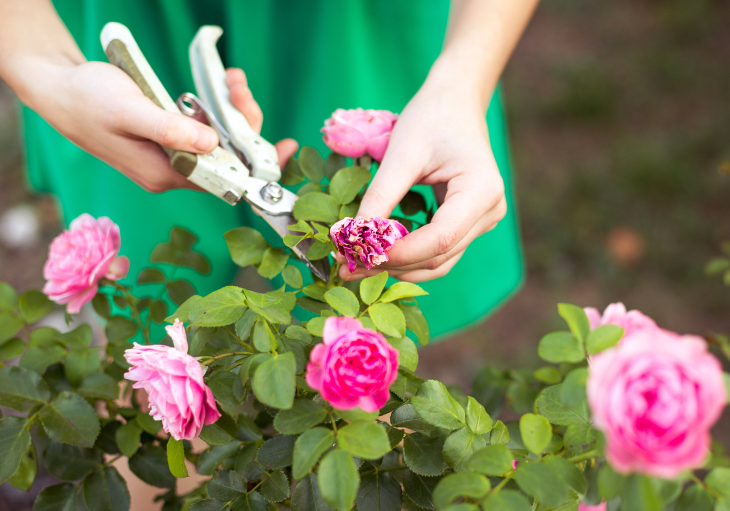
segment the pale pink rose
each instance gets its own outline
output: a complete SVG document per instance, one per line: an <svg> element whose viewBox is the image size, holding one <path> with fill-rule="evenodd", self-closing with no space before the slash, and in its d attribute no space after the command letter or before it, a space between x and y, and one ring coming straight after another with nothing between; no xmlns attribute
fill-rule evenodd
<svg viewBox="0 0 730 511"><path fill-rule="evenodd" d="M369 154L375 161L381 161L387 148L392 130L399 115L383 110L365 110L359 108L349 110L337 109L327 121L321 131L324 135L323 139L325 143L332 151L347 157L356 158Z"/></svg>
<svg viewBox="0 0 730 511"><path fill-rule="evenodd" d="M123 377L134 382L133 388L144 389L149 395L150 415L162 423L164 430L177 440L191 440L198 437L203 426L215 423L220 416L211 390L203 381L204 370L198 360L187 354L188 345L185 329L180 320L176 319L174 325L165 327L175 347L160 345L141 346L135 343L134 348L126 349L125 358L132 367Z"/></svg>
<svg viewBox="0 0 730 511"><path fill-rule="evenodd" d="M315 346L310 355L310 360L307 366L306 381L310 387L319 391L322 397L337 409L346 410L358 407L367 412L377 411L388 401L390 394L389 389L397 377L399 352L388 343L382 334L364 327L357 319L346 317L330 317L326 320L323 335L324 342Z"/></svg>
<svg viewBox="0 0 730 511"><path fill-rule="evenodd" d="M615 470L621 473L637 472L664 478L675 478L684 471L701 467L709 453L710 437L709 430L719 417L726 403L726 392L721 364L708 350L703 338L688 335L682 336L659 329L634 330L622 343L591 358L587 388L587 397L593 416L594 426L605 433L607 459Z"/></svg>
<svg viewBox="0 0 730 511"><path fill-rule="evenodd" d="M348 260L348 268L351 273L355 271L359 258L366 268L370 269L388 260L387 252L392 248L396 240L401 239L409 232L400 222L376 217L366 221L364 217L351 218L347 217L331 226L330 234L337 249Z"/></svg>
<svg viewBox="0 0 730 511"><path fill-rule="evenodd" d="M117 280L125 277L129 269L129 260L125 257L118 257L120 246L120 236L119 227L106 217L100 217L98 220L87 214L82 214L71 223L69 230L63 232L53 240L50 246L48 259L44 266L43 273L47 281L42 291L51 299L58 304L67 304L68 313L78 313L83 306L94 298L97 292L99 281L103 278Z"/></svg>
<svg viewBox="0 0 730 511"><path fill-rule="evenodd" d="M580 503L578 509L578 511L605 511L607 510L607 506L606 502L603 502L599 504L594 506L591 506L587 505L584 503Z"/></svg>
<svg viewBox="0 0 730 511"><path fill-rule="evenodd" d="M600 326L611 324L619 326L624 329L624 338L636 331L646 328L659 328L653 320L637 310L627 311L625 305L619 302L608 305L602 316L597 309L591 307L583 308L589 320L591 329L594 329Z"/></svg>

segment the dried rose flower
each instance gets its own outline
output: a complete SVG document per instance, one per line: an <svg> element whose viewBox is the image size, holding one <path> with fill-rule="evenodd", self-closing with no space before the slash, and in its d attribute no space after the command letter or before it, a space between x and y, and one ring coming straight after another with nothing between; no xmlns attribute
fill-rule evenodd
<svg viewBox="0 0 730 511"><path fill-rule="evenodd" d="M402 238L409 233L403 225L397 221L377 217L367 220L363 217L352 218L348 217L332 225L330 234L339 252L347 259L349 272L354 272L357 266L357 260L360 259L366 268L370 269L388 260L387 252L394 246L395 241Z"/></svg>

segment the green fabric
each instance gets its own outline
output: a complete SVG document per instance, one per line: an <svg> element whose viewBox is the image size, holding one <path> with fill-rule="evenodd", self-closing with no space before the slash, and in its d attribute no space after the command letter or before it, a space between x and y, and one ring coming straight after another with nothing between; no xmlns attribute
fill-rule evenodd
<svg viewBox="0 0 730 511"><path fill-rule="evenodd" d="M219 46L225 64L245 69L252 91L266 116L262 135L273 142L288 136L328 154L318 131L334 109L360 107L401 111L422 83L439 52L446 28L448 5L447 0L301 0L205 0L55 0L55 6L88 59L106 61L98 37L106 21L118 21L129 27L150 63L173 98L194 88L188 61L188 46L200 24L218 24L226 31ZM222 232L245 223L260 228L271 242L282 243L244 204L232 208L219 199L192 191L174 191L156 195L147 193L115 170L68 142L36 114L24 108L29 180L35 189L57 195L66 224L85 211L94 216L108 216L121 226L123 254L131 258L130 284L142 268L150 266L148 257L155 244L166 239L171 227L177 224L194 232L201 240L196 248L212 260L213 272L205 278L185 269L175 276L190 279L201 295L228 284L236 269L230 260ZM418 299L435 337L454 331L482 319L521 284L523 268L511 182L507 132L501 103L496 93L486 114L492 147L505 182L509 213L494 230L475 240L448 276L423 284L430 296Z"/></svg>

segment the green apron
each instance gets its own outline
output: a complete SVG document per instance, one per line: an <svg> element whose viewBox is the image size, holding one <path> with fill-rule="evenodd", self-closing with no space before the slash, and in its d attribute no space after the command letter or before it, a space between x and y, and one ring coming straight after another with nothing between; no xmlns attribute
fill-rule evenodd
<svg viewBox="0 0 730 511"><path fill-rule="evenodd" d="M336 108L374 108L400 112L419 88L441 49L448 16L448 0L265 0L55 0L56 7L88 60L107 61L99 41L100 30L109 20L126 24L172 97L194 89L188 58L188 46L201 24L222 25L224 34L219 47L224 64L245 69L251 90L265 114L262 136L273 142L288 136L328 154L318 129ZM121 174L63 138L34 112L23 108L29 178L33 189L57 195L66 225L81 213L109 217L121 226L122 253L131 259L130 285L142 268L151 266L148 258L155 244L166 239L172 226L179 225L195 233L200 240L196 248L210 259L214 271L204 277L183 268L175 278L187 278L202 296L231 282L236 268L231 261L222 233L245 223L259 228L271 242L281 246L281 240L243 204L233 208L209 194L180 190L155 195L147 193ZM523 269L511 180L506 127L500 99L496 93L486 114L492 147L506 186L508 213L495 229L475 240L448 275L422 285L431 295L418 299L435 337L458 330L484 318L521 285Z"/></svg>

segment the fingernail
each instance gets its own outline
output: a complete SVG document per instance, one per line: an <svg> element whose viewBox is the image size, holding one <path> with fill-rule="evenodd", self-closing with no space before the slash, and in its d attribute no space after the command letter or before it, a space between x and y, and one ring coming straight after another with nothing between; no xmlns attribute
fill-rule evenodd
<svg viewBox="0 0 730 511"><path fill-rule="evenodd" d="M197 136L192 145L198 150L208 152L213 150L217 144L217 138L216 134L212 130L200 127L196 129L197 133Z"/></svg>

